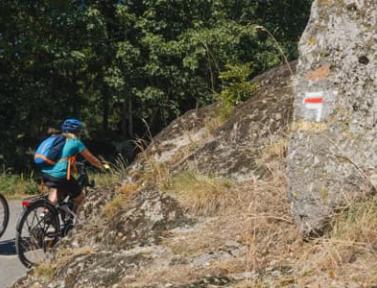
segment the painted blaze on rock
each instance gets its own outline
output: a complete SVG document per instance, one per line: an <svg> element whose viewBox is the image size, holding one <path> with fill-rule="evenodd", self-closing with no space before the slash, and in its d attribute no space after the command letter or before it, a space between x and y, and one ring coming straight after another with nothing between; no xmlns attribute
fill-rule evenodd
<svg viewBox="0 0 377 288"><path fill-rule="evenodd" d="M323 233L333 212L352 199L365 196L375 191L373 184L368 179L369 173L373 173L377 164L377 126L377 104L375 100L377 93L377 1L358 0L358 1L317 0L313 2L311 18L299 44L300 56L294 84L295 99L294 106L294 118L288 154L289 198L292 204L292 211L296 221L305 235L319 235Z"/></svg>

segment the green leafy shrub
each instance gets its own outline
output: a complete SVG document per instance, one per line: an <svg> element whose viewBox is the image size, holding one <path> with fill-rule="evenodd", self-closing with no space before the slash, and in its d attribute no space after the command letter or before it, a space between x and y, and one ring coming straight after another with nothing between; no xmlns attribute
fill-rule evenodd
<svg viewBox="0 0 377 288"><path fill-rule="evenodd" d="M220 103L219 110L219 115L223 120L227 119L233 110L236 105L246 100L252 95L256 88L256 84L250 81L249 77L252 72L251 66L250 62L246 64L236 64L234 65L228 64L225 66L226 70L220 73L219 77L223 82L223 88L221 92L217 96Z"/></svg>

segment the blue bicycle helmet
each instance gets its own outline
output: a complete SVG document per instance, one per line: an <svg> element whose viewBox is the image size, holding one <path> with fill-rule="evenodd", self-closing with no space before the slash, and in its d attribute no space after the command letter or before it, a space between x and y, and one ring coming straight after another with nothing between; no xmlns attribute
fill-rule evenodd
<svg viewBox="0 0 377 288"><path fill-rule="evenodd" d="M81 130L82 126L82 122L74 118L67 118L63 123L61 128L63 133L69 132L73 133L78 132Z"/></svg>

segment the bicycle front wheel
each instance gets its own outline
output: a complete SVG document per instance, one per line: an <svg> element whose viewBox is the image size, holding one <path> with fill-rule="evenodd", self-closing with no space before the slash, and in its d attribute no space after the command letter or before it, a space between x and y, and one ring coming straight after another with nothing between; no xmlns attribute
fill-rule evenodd
<svg viewBox="0 0 377 288"><path fill-rule="evenodd" d="M9 220L9 207L7 202L5 198L1 193L0 195L0 237L5 233Z"/></svg>
<svg viewBox="0 0 377 288"><path fill-rule="evenodd" d="M52 257L52 250L60 237L60 229L58 213L56 209L46 200L42 199L31 203L25 208L18 223L15 244L17 253L20 260L26 267L29 267L40 264Z"/></svg>

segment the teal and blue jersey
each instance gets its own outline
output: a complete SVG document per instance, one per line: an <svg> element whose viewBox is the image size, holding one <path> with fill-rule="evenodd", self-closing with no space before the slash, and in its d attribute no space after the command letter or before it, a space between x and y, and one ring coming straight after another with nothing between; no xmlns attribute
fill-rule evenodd
<svg viewBox="0 0 377 288"><path fill-rule="evenodd" d="M68 168L69 158L74 156L82 152L87 148L85 146L79 139L75 138L67 138L64 146L62 152L62 157L55 165L47 167L42 169L42 173L46 174L52 177L59 179L63 179L67 177L67 172Z"/></svg>

